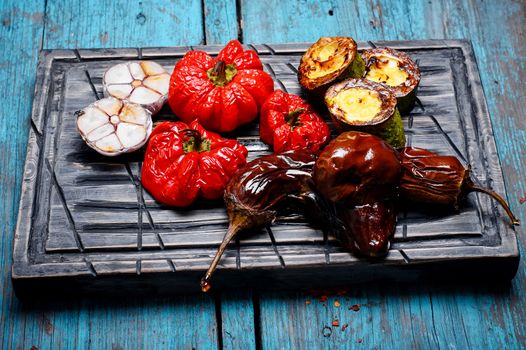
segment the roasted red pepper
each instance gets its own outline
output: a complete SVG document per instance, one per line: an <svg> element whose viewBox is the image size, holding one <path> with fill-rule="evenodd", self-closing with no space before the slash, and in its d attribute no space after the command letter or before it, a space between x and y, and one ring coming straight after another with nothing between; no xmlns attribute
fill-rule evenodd
<svg viewBox="0 0 526 350"><path fill-rule="evenodd" d="M168 100L172 111L187 124L196 118L206 129L222 132L232 131L239 126L255 119L261 106L274 89L273 79L263 70L262 64L257 54L251 50L244 50L238 40L232 40L221 50L215 59L205 52L199 51L189 51L176 65L171 77Z"/></svg>
<svg viewBox="0 0 526 350"><path fill-rule="evenodd" d="M330 131L327 125L322 118L313 109L309 104L305 102L298 96L286 93L280 90L275 90L265 102L261 110L260 121L260 134L261 140L273 147L275 153L291 150L308 150L312 152L318 152L322 146L326 144L330 137Z"/></svg>
<svg viewBox="0 0 526 350"><path fill-rule="evenodd" d="M182 122L164 122L158 125L152 132L145 155L142 171L141 181L143 186L158 201L165 204L182 207L190 205L200 196L210 200L222 197L226 185L235 172L246 163L247 149L235 140L228 140L213 132L207 131L195 121L188 125Z"/></svg>

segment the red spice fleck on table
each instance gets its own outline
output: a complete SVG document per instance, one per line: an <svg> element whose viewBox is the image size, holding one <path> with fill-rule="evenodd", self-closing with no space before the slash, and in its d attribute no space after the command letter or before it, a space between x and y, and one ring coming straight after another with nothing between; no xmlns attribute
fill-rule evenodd
<svg viewBox="0 0 526 350"><path fill-rule="evenodd" d="M328 298L327 295L322 295L319 297L319 301L322 302L326 302Z"/></svg>
<svg viewBox="0 0 526 350"><path fill-rule="evenodd" d="M341 330L344 331L348 328L349 325L346 323L344 325L343 323Z"/></svg>
<svg viewBox="0 0 526 350"><path fill-rule="evenodd" d="M341 304L337 299L334 303L335 308L336 307L340 307L341 305Z"/></svg>
<svg viewBox="0 0 526 350"><path fill-rule="evenodd" d="M355 304L351 306L350 305L349 310L351 310L357 312L360 310L360 304Z"/></svg>
<svg viewBox="0 0 526 350"><path fill-rule="evenodd" d="M522 204L524 204L526 201L526 191L524 194L524 197L522 197L519 199L519 203Z"/></svg>
<svg viewBox="0 0 526 350"><path fill-rule="evenodd" d="M339 327L339 321L340 320L336 319L332 321L332 326L335 327Z"/></svg>
<svg viewBox="0 0 526 350"><path fill-rule="evenodd" d="M311 303L311 301L310 300L306 300L305 303L306 305L310 305Z"/></svg>

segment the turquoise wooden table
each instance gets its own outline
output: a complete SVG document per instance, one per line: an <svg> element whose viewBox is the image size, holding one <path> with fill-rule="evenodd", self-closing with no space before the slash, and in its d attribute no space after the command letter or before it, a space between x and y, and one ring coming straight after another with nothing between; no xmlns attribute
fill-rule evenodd
<svg viewBox="0 0 526 350"><path fill-rule="evenodd" d="M480 285L377 285L355 287L346 291L310 295L298 292L258 293L247 290L229 294L110 300L90 299L20 303L13 294L10 278L13 240L27 140L38 53L41 48L145 47L224 43L235 37L247 43L312 42L322 35L352 35L356 40L462 38L472 40L491 117L512 209L525 223L526 170L526 33L526 5L524 1L455 0L409 1L333 1L165 0L154 1L100 0L3 0L0 4L0 88L1 94L0 115L3 125L0 131L0 349L193 349L225 348L230 349L340 348L375 349L518 349L526 347L526 265L521 261L518 274L510 285L496 286L489 283ZM526 246L525 230L523 225L517 231L521 253Z"/></svg>

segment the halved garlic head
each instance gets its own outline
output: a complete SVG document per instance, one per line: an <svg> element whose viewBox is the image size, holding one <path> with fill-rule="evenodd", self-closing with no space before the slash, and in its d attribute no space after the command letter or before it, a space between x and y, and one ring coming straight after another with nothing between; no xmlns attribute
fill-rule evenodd
<svg viewBox="0 0 526 350"><path fill-rule="evenodd" d="M109 97L97 101L84 108L76 113L77 121L77 127L83 140L92 148L103 155L109 156L113 156L134 151L138 149L144 145L150 136L152 129L152 121L150 111L137 104L133 104L113 97Z"/></svg>
<svg viewBox="0 0 526 350"><path fill-rule="evenodd" d="M103 82L104 93L106 97L110 96L133 103L139 104L154 114L161 109L167 98L169 86L170 76L166 70L156 62L150 61L139 61L118 64L108 69L104 75Z"/></svg>

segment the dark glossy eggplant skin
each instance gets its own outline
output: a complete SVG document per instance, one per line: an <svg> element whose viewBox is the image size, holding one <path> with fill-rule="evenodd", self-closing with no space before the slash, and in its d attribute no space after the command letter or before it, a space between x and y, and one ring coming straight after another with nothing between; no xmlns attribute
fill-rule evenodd
<svg viewBox="0 0 526 350"><path fill-rule="evenodd" d="M314 167L313 178L317 189L323 197L335 203L344 203L349 207L371 203L375 202L384 198L391 198L396 191L401 174L401 168L397 152L388 144L377 136L361 132L350 131L341 134L330 143L322 152Z"/></svg>
<svg viewBox="0 0 526 350"><path fill-rule="evenodd" d="M400 181L399 191L401 199L414 202L426 203L448 207L458 210L460 201L470 192L481 192L489 195L495 199L504 209L509 217L512 225L519 225L519 221L514 215L508 205L503 198L492 190L474 184L471 178L469 168L465 168L459 160L455 156L440 155L425 149L406 147L399 150L399 155L402 168L402 177Z"/></svg>
<svg viewBox="0 0 526 350"><path fill-rule="evenodd" d="M291 206L302 206L306 203L318 204L316 196L312 191L312 169L317 158L314 154L302 151L289 151L279 154L274 154L261 157L249 162L232 177L226 187L224 194L224 199L229 220L229 228L205 276L201 281L201 288L205 292L211 288L210 280L228 244L242 231L247 229L272 224L280 210ZM310 212L314 213L318 210L311 209Z"/></svg>
<svg viewBox="0 0 526 350"><path fill-rule="evenodd" d="M358 255L377 258L385 256L388 252L390 244L389 240L395 230L397 221L397 212L394 200L385 200L363 205L357 206L351 209L338 208L338 216L344 225L345 231L335 231L337 237L344 247L354 252Z"/></svg>
<svg viewBox="0 0 526 350"><path fill-rule="evenodd" d="M320 155L314 167L313 176L317 191L326 199L334 204L336 208L336 214L341 225L333 231L344 247L362 256L369 257L380 257L386 255L389 248L389 240L395 230L397 215L395 203L399 181L401 176L401 168L397 152L388 144L379 137L365 133L352 131L341 134L328 145Z"/></svg>

